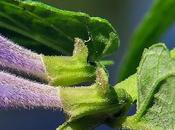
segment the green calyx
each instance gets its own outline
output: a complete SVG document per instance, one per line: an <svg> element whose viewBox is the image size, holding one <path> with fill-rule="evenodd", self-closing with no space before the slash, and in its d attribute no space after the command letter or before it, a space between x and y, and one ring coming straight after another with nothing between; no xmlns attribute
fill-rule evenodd
<svg viewBox="0 0 175 130"><path fill-rule="evenodd" d="M69 87L64 88L60 88L61 97L63 105L63 108L68 117L68 121L60 127L59 126L59 130L65 130L71 127L77 127L75 126L81 127L83 123L77 123L77 121L81 119L84 123L88 122L88 119L95 120L95 122L91 122L87 128L91 128L95 126L100 122L104 121L106 118L111 116L117 113L120 113L123 108L129 104L131 104L132 100L132 99L128 93L123 89L120 89L122 88L116 90L111 87L109 87L107 74L104 70L100 68L101 69L97 69L96 74L96 83L90 86L78 87L73 88ZM82 130L80 129L73 129L76 130Z"/></svg>
<svg viewBox="0 0 175 130"><path fill-rule="evenodd" d="M88 50L86 46L84 41L78 38L75 38L75 42L74 47L73 56L43 56L43 60L46 67L46 70L48 74L49 79L49 83L52 85L59 86L57 85L62 86L78 84L84 82L93 81L95 78L95 67L91 65L87 62L88 52Z"/></svg>

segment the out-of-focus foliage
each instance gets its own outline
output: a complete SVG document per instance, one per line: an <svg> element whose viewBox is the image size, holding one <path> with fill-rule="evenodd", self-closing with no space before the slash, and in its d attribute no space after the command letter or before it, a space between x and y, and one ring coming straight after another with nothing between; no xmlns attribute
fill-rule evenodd
<svg viewBox="0 0 175 130"><path fill-rule="evenodd" d="M148 47L157 42L160 37L172 24L175 20L175 0L169 0L163 1L165 0L155 0L153 6L146 16L145 17L140 25L135 32L131 40L127 54L121 67L119 78L119 80L122 80L126 78L130 75L136 72L136 67L137 67L141 57L144 48Z"/></svg>

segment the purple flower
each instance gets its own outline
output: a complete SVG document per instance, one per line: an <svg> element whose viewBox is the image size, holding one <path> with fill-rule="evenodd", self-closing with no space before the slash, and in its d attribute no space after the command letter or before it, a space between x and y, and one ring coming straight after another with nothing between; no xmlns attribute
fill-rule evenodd
<svg viewBox="0 0 175 130"><path fill-rule="evenodd" d="M0 74L0 109L9 109L22 108L26 109L35 108L39 107L47 109L58 109L62 108L62 105L60 97L60 93L59 88L56 88L49 86L37 83L31 82L31 81L20 78L17 77L1 71Z"/></svg>
<svg viewBox="0 0 175 130"><path fill-rule="evenodd" d="M23 48L17 45L11 41L7 39L2 36L0 36L0 69L2 70L6 70L15 72L15 73L27 76L33 76L40 79L45 80L47 79L47 76L45 68L42 60L42 56L32 52L29 50Z"/></svg>

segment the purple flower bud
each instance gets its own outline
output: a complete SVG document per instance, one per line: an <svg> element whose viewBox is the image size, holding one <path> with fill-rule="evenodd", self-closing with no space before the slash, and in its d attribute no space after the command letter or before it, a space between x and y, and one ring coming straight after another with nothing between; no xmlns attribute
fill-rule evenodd
<svg viewBox="0 0 175 130"><path fill-rule="evenodd" d="M42 84L36 83L20 78L17 77L1 71L0 74L0 109L7 109L22 108L26 109L35 108L56 109L58 109L62 108L62 105L60 97L60 92L59 88L56 88Z"/></svg>
<svg viewBox="0 0 175 130"><path fill-rule="evenodd" d="M45 68L42 60L42 56L32 52L29 50L23 48L17 45L11 41L7 39L2 36L0 36L0 69L3 70L7 70L11 72L11 71L24 76L33 76L40 79L45 80L47 79L47 76Z"/></svg>

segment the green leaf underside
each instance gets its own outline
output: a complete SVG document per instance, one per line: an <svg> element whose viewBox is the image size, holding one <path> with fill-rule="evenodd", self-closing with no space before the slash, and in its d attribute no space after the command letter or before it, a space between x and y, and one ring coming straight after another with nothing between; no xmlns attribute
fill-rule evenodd
<svg viewBox="0 0 175 130"><path fill-rule="evenodd" d="M175 130L175 98L174 100L175 91L174 87L175 83L175 61L171 58L170 51L162 44L157 44L144 51L141 62L140 63L137 74L138 76L138 101L137 112L135 116L131 117L129 117L127 121L126 126L128 125L130 129L131 128L141 130L139 129L148 130Z"/></svg>
<svg viewBox="0 0 175 130"><path fill-rule="evenodd" d="M150 102L152 97L157 89L157 86L159 82L171 74L173 74L175 71L173 64L175 65L171 57L169 50L162 44L157 44L144 51L141 62L140 63L137 74L138 74L138 113L139 113L141 117L144 113L146 109L146 108Z"/></svg>
<svg viewBox="0 0 175 130"><path fill-rule="evenodd" d="M117 33L108 21L101 18L95 17L91 17L85 13L77 12L66 11L55 8L44 4L39 2L34 2L24 1L26 2L11 0L1 0L0 3L1 8L0 9L0 26L3 32L0 32L6 34L10 38L14 39L18 43L30 48L30 46L38 46L36 45L42 46L46 46L52 49L63 53L64 54L71 54L73 49L74 37L78 37L85 40L91 39L86 43L90 52L89 57L92 61L106 55L110 54L118 48L119 40ZM30 45L28 45L29 43L25 44L25 40L30 40ZM9 36L5 31L12 32Z"/></svg>
<svg viewBox="0 0 175 130"><path fill-rule="evenodd" d="M175 1L173 0L165 0L167 1L159 0L155 0L152 8L151 9L144 18L143 21L137 29L134 34L131 40L127 55L126 56L122 65L122 67L120 70L119 80L122 80L126 78L130 75L136 72L136 69L140 61L141 56L144 49L144 48L148 47L157 42L159 42L159 40L158 40L163 33L174 23L175 19Z"/></svg>
<svg viewBox="0 0 175 130"><path fill-rule="evenodd" d="M152 126L152 129L158 127L159 129L160 130L175 130L175 91L174 87L175 83L175 75L174 75L167 77L163 80L157 85L157 90L154 95L152 102L150 103L151 105L149 106L150 108L143 117L142 121L147 122Z"/></svg>

